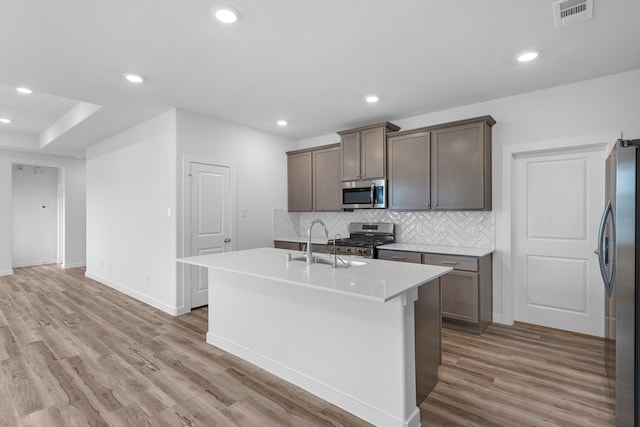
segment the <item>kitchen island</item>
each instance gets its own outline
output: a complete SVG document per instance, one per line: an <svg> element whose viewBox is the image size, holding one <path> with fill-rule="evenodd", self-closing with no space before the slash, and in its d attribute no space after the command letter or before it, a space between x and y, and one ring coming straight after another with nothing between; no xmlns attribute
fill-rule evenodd
<svg viewBox="0 0 640 427"><path fill-rule="evenodd" d="M438 278L452 270L447 267L398 263L383 260L357 259L364 264L337 268L321 263L307 265L305 261L295 260L302 253L270 248L248 250L184 258L177 261L209 268L209 313L207 342L248 361L376 425L383 426L420 426L420 415L416 399L425 398L420 389L420 372L436 373L440 358L440 295ZM430 353L427 366L420 355ZM416 315L420 320L416 330ZM419 377L416 382L416 365Z"/></svg>

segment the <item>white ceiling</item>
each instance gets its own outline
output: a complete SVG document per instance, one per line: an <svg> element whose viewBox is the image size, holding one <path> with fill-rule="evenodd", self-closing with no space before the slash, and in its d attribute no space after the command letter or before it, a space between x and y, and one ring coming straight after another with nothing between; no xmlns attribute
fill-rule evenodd
<svg viewBox="0 0 640 427"><path fill-rule="evenodd" d="M211 18L210 9L219 2L202 0L68 0L46 1L3 0L0 9L0 38L2 45L0 72L0 115L14 118L12 125L0 125L0 147L17 145L9 140L18 132L49 143L42 152L76 154L92 144L166 110L175 107L297 139L324 134L374 122L405 117L640 68L640 2L636 0L594 0L593 18L558 30L554 26L551 0L334 0L312 1L288 0L226 0L243 14L235 26L222 25ZM103 107L75 126L61 124L61 116L79 101ZM516 53L529 48L542 49L541 59L524 65L515 61ZM122 79L123 72L139 72L149 79L143 86L133 86ZM30 96L20 95L11 88L20 85L31 87L36 92ZM380 103L367 105L362 98L371 92L381 96ZM282 117L291 123L284 129L274 122Z"/></svg>

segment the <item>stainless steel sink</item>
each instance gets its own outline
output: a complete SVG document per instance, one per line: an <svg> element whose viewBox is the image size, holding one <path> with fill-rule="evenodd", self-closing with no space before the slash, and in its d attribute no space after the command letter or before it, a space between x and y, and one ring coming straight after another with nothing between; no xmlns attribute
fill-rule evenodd
<svg viewBox="0 0 640 427"><path fill-rule="evenodd" d="M365 265L369 263L365 261L351 260L345 260L338 257L337 262L336 268L342 268L355 267ZM312 258L312 263L317 264L321 264L325 265L334 266L334 261L333 257L330 257L314 255ZM304 254L300 256L292 257L291 260L294 261L301 261L306 262L307 258Z"/></svg>

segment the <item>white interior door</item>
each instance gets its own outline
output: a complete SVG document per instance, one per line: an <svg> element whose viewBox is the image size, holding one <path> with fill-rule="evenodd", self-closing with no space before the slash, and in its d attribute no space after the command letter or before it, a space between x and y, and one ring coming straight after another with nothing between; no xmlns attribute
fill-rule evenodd
<svg viewBox="0 0 640 427"><path fill-rule="evenodd" d="M604 159L602 151L586 151L582 148L542 154L526 155L515 158L514 164L512 236L514 285L514 320L603 337L604 327L604 293L595 254L598 224L604 201Z"/></svg>
<svg viewBox="0 0 640 427"><path fill-rule="evenodd" d="M231 251L231 208L230 167L191 162L190 167L191 182L190 195L190 206L191 256L202 255ZM208 293L207 272L206 268L190 266L191 308L208 305Z"/></svg>

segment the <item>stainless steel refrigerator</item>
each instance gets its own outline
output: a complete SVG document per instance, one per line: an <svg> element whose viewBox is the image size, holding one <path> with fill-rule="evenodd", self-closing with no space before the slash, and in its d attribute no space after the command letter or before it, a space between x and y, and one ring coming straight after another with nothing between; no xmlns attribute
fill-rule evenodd
<svg viewBox="0 0 640 427"><path fill-rule="evenodd" d="M637 426L640 422L640 407L638 403L640 366L637 358L640 342L640 301L639 274L640 261L640 224L638 214L640 205L638 195L640 179L639 169L640 163L640 140L618 140L606 162L606 205L600 225L597 253L605 287L605 362L612 389L615 394L616 426Z"/></svg>

